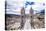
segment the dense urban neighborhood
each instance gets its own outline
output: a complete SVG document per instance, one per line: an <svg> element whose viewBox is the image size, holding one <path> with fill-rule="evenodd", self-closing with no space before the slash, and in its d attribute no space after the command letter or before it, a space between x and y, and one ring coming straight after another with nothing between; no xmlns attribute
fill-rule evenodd
<svg viewBox="0 0 46 31"><path fill-rule="evenodd" d="M39 13L33 14L32 9L32 7L29 12L31 13L29 14L25 14L25 11L23 7L21 10L21 15L10 14L6 14L6 22L5 26L6 24L6 29L9 30L16 30L20 29L18 30L25 29L36 29L37 27L37 29L41 28L45 28L45 22L44 18L45 14Z"/></svg>

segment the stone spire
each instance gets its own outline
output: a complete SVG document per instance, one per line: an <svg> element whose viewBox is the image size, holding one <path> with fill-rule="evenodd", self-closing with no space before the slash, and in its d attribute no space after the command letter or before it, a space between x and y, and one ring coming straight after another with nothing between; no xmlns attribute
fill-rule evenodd
<svg viewBox="0 0 46 31"><path fill-rule="evenodd" d="M33 13L33 10L31 6L30 10L30 14L32 17Z"/></svg>
<svg viewBox="0 0 46 31"><path fill-rule="evenodd" d="M24 6L21 10L21 15L24 16L25 15L25 11Z"/></svg>

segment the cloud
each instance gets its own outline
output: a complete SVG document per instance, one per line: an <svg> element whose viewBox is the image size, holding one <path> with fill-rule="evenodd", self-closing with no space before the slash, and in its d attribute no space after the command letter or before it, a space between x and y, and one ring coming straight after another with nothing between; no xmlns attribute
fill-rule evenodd
<svg viewBox="0 0 46 31"><path fill-rule="evenodd" d="M27 5L26 7L28 8L25 8L26 14L30 13L29 12L30 7L32 7L34 11L37 10L38 12L45 8L43 5L44 0L43 3L41 0L41 2L34 0L24 0L18 1L20 0L16 1L18 0L7 0L7 9L9 10L6 10L8 15L9 14L12 13L10 14L19 14L20 12L19 13L16 11L22 10L20 8L25 6L26 1L30 2L34 1L32 2L35 2L35 4L31 6L32 5ZM16 12L17 13L15 13L15 12Z"/></svg>

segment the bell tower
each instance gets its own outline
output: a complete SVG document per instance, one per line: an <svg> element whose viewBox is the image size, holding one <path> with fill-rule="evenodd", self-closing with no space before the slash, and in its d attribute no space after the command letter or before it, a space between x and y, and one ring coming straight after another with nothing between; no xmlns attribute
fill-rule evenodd
<svg viewBox="0 0 46 31"><path fill-rule="evenodd" d="M30 9L30 15L29 13L30 17L29 15L30 19L30 23L32 27L32 23L34 16L32 6Z"/></svg>
<svg viewBox="0 0 46 31"><path fill-rule="evenodd" d="M24 7L22 7L21 12L21 24L20 29L23 29L24 28L25 20L25 11Z"/></svg>

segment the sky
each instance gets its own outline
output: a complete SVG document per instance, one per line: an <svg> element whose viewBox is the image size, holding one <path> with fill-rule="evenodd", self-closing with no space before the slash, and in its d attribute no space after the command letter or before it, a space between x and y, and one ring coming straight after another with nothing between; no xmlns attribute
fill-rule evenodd
<svg viewBox="0 0 46 31"><path fill-rule="evenodd" d="M32 7L34 11L34 15L35 14L37 10L37 13L46 8L45 7L45 6L42 4L46 2L43 0L7 0L7 5L6 14L14 14L21 15L20 11L21 13L21 8L24 7L26 7L25 9L25 13L28 14L29 14L29 11L31 7ZM29 4L26 6L25 5L26 2L34 2L34 5L31 5Z"/></svg>

